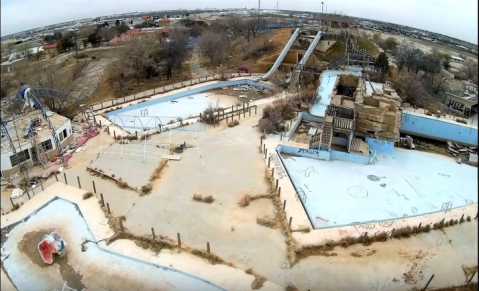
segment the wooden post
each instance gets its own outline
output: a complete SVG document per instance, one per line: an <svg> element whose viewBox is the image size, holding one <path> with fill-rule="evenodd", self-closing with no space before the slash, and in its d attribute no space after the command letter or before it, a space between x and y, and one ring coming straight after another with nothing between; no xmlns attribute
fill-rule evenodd
<svg viewBox="0 0 479 291"><path fill-rule="evenodd" d="M274 166L271 170L271 177L274 177L274 173L275 169Z"/></svg>
<svg viewBox="0 0 479 291"><path fill-rule="evenodd" d="M101 193L100 192L101 203L103 207L105 205L104 200L103 194Z"/></svg>
<svg viewBox="0 0 479 291"><path fill-rule="evenodd" d="M394 233L395 229L394 227L392 231L391 230L391 235L390 236L392 237Z"/></svg>
<svg viewBox="0 0 479 291"><path fill-rule="evenodd" d="M122 220L123 219L119 218L119 222L120 230L121 231L123 232L124 230Z"/></svg>
<svg viewBox="0 0 479 291"><path fill-rule="evenodd" d="M282 186L278 187L278 196L280 196L281 192L281 187Z"/></svg>
<svg viewBox="0 0 479 291"><path fill-rule="evenodd" d="M92 181L94 193L96 194L97 192L96 193L96 188L95 181Z"/></svg>
<svg viewBox="0 0 479 291"><path fill-rule="evenodd" d="M151 230L153 238L154 240L156 238L154 229L155 228L151 227Z"/></svg>
<svg viewBox="0 0 479 291"><path fill-rule="evenodd" d="M114 139L116 140L116 131L115 130L113 131L114 135Z"/></svg>
<svg viewBox="0 0 479 291"><path fill-rule="evenodd" d="M109 203L106 203L108 213L111 214Z"/></svg>
<svg viewBox="0 0 479 291"><path fill-rule="evenodd" d="M278 185L279 181L280 180L276 179L276 184L275 189L278 189Z"/></svg>
<svg viewBox="0 0 479 291"><path fill-rule="evenodd" d="M474 271L472 275L468 281L466 285L467 286L470 284L476 273L476 271Z"/></svg>
<svg viewBox="0 0 479 291"><path fill-rule="evenodd" d="M245 118L246 111L245 110L245 104L243 101L243 117Z"/></svg>
<svg viewBox="0 0 479 291"><path fill-rule="evenodd" d="M286 198L283 203L283 212L285 210L286 202Z"/></svg>
<svg viewBox="0 0 479 291"><path fill-rule="evenodd" d="M9 196L13 209L15 209L15 205L12 198L10 197Z"/></svg>
<svg viewBox="0 0 479 291"><path fill-rule="evenodd" d="M267 151L266 150L265 144L263 144L263 152ZM263 140L262 138L261 140Z"/></svg>
<svg viewBox="0 0 479 291"><path fill-rule="evenodd" d="M181 240L180 233L177 233L177 235L178 247L181 248Z"/></svg>
<svg viewBox="0 0 479 291"><path fill-rule="evenodd" d="M251 109L248 105L249 116L251 116Z"/></svg>
<svg viewBox="0 0 479 291"><path fill-rule="evenodd" d="M260 147L263 147L263 136L260 136Z"/></svg>
<svg viewBox="0 0 479 291"><path fill-rule="evenodd" d="M138 139L138 132L136 130L135 133L136 139Z"/></svg>
<svg viewBox="0 0 479 291"><path fill-rule="evenodd" d="M55 176L57 183L58 181L58 177L56 173L55 172Z"/></svg>
<svg viewBox="0 0 479 291"><path fill-rule="evenodd" d="M210 244L211 243L207 242L207 253L210 254Z"/></svg>
<svg viewBox="0 0 479 291"><path fill-rule="evenodd" d="M268 157L268 168L270 168L271 157Z"/></svg>
<svg viewBox="0 0 479 291"><path fill-rule="evenodd" d="M291 228L292 221L292 217L290 217L289 220L289 228Z"/></svg>
<svg viewBox="0 0 479 291"><path fill-rule="evenodd" d="M255 105L255 116L257 113L257 105Z"/></svg>
<svg viewBox="0 0 479 291"><path fill-rule="evenodd" d="M422 223L420 223L417 228L416 234L419 233Z"/></svg>
<svg viewBox="0 0 479 291"><path fill-rule="evenodd" d="M41 188L43 192L44 190L43 182L40 182Z"/></svg>
<svg viewBox="0 0 479 291"><path fill-rule="evenodd" d="M81 185L79 176L77 176L77 180L79 188L80 189L81 189Z"/></svg>
<svg viewBox="0 0 479 291"><path fill-rule="evenodd" d="M267 155L267 148L265 148L265 159Z"/></svg>
<svg viewBox="0 0 479 291"><path fill-rule="evenodd" d="M434 274L433 274L428 281L425 286L422 290L425 291L435 276Z"/></svg>
<svg viewBox="0 0 479 291"><path fill-rule="evenodd" d="M67 180L66 174L64 171L64 176L65 184L68 185Z"/></svg>
<svg viewBox="0 0 479 291"><path fill-rule="evenodd" d="M459 222L462 223L464 220L464 214L462 214L462 215Z"/></svg>
<svg viewBox="0 0 479 291"><path fill-rule="evenodd" d="M280 135L280 141L282 141L283 136L283 132L281 132Z"/></svg>

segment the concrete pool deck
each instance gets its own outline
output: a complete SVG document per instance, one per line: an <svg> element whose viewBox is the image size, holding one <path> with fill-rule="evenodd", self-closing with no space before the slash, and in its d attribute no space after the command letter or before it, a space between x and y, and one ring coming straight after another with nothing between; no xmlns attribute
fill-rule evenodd
<svg viewBox="0 0 479 291"><path fill-rule="evenodd" d="M478 202L477 168L457 163L452 159L444 156L404 149L396 148L393 156L378 154L376 164L364 165L341 161L326 162L304 157L292 157L283 159L286 168L303 201L314 228L334 227L383 221L438 212Z"/></svg>
<svg viewBox="0 0 479 291"><path fill-rule="evenodd" d="M114 252L125 256L129 256L153 264L164 266L172 266L177 270L194 275L210 282L227 290L251 290L251 284L255 277L250 275L239 269L230 267L223 265L212 265L205 261L187 253L179 253L168 250L160 252L157 256L152 251L143 249L130 240L119 240L107 246L103 242L99 242L98 246L106 251ZM105 215L99 206L97 199L92 198L85 200L81 198L86 191L57 182L42 192L36 195L19 209L1 217L1 226L5 227L22 220L38 210L41 206L46 205L55 197L63 198L76 204L84 215L83 218L88 225L91 232L97 241L110 237L113 233L105 219ZM284 289L270 282L266 282L261 290L282 290ZM24 224L28 226L28 221ZM75 246L70 244L70 248ZM133 284L136 280L131 280ZM116 278L119 274L114 275Z"/></svg>

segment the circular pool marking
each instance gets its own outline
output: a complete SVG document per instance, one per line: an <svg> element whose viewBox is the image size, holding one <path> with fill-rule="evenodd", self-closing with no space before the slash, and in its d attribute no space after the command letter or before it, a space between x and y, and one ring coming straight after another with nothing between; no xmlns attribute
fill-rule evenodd
<svg viewBox="0 0 479 291"><path fill-rule="evenodd" d="M352 186L354 187L349 187L347 190L350 195L351 196L355 198L364 198L368 197L368 192L364 187L360 186Z"/></svg>

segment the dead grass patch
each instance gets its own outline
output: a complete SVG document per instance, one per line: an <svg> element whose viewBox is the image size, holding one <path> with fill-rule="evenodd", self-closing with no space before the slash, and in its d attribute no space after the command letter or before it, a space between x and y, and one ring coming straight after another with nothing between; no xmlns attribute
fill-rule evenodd
<svg viewBox="0 0 479 291"><path fill-rule="evenodd" d="M85 200L92 197L93 195L93 193L91 192L87 192L83 194L83 200Z"/></svg>
<svg viewBox="0 0 479 291"><path fill-rule="evenodd" d="M238 203L238 204L240 207L244 207L248 206L250 202L250 198L249 194L244 194L240 199Z"/></svg>
<svg viewBox="0 0 479 291"><path fill-rule="evenodd" d="M266 227L271 228L273 229L278 227L276 218L268 217L257 217L256 221L258 225L259 225Z"/></svg>
<svg viewBox="0 0 479 291"><path fill-rule="evenodd" d="M239 121L238 120L235 120L228 122L228 127L234 127L238 125L239 125Z"/></svg>
<svg viewBox="0 0 479 291"><path fill-rule="evenodd" d="M142 186L141 185L140 196L148 195L147 194L151 193L151 192L153 188L152 184L150 183L147 184Z"/></svg>
<svg viewBox="0 0 479 291"><path fill-rule="evenodd" d="M194 201L206 203L210 204L214 202L214 199L212 195L208 195L204 196L201 194L197 194L195 193L192 198Z"/></svg>
<svg viewBox="0 0 479 291"><path fill-rule="evenodd" d="M285 287L285 291L300 291L297 287L290 283L291 284L289 284Z"/></svg>
<svg viewBox="0 0 479 291"><path fill-rule="evenodd" d="M154 171L152 175L150 176L149 181L151 182L160 178L162 176L160 176L163 169L167 166L168 160L164 160L160 162L158 166Z"/></svg>

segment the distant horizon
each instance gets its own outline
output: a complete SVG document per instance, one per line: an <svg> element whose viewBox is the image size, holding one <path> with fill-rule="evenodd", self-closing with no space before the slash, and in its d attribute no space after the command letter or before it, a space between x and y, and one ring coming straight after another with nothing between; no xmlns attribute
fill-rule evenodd
<svg viewBox="0 0 479 291"><path fill-rule="evenodd" d="M198 7L198 2L190 0L178 0L173 3L165 3L159 11L154 0L136 0L135 3L124 1L105 0L100 3L92 0L48 0L44 1L32 0L17 1L13 0L1 0L2 9L1 32L1 38L35 29L58 24L103 16L119 15L123 14L162 11L175 11L215 9L237 9L242 8L257 9L258 2L254 0L241 0L242 7L226 7L233 3L229 1L222 1L204 0L203 7ZM325 2L324 11L330 14L340 12L348 16L390 23L439 34L478 46L477 33L477 1L471 0L463 0L470 3L470 9L454 13L455 6L444 0L404 0L399 3L393 0L371 0L363 2L358 6L353 0L336 0L331 3ZM322 7L316 0L296 0L294 4L289 2L269 0L261 0L261 10L275 10L278 2L280 11L289 11L313 13L321 13ZM455 23L454 26L444 24L443 17L447 14L450 23ZM424 17L422 12L428 10L428 18ZM55 24L51 22L53 17L59 20ZM410 17L401 17L406 14ZM240 3L236 1L235 6ZM110 1L112 5L107 5ZM23 11L19 14L15 12ZM10 16L15 14L15 18Z"/></svg>

